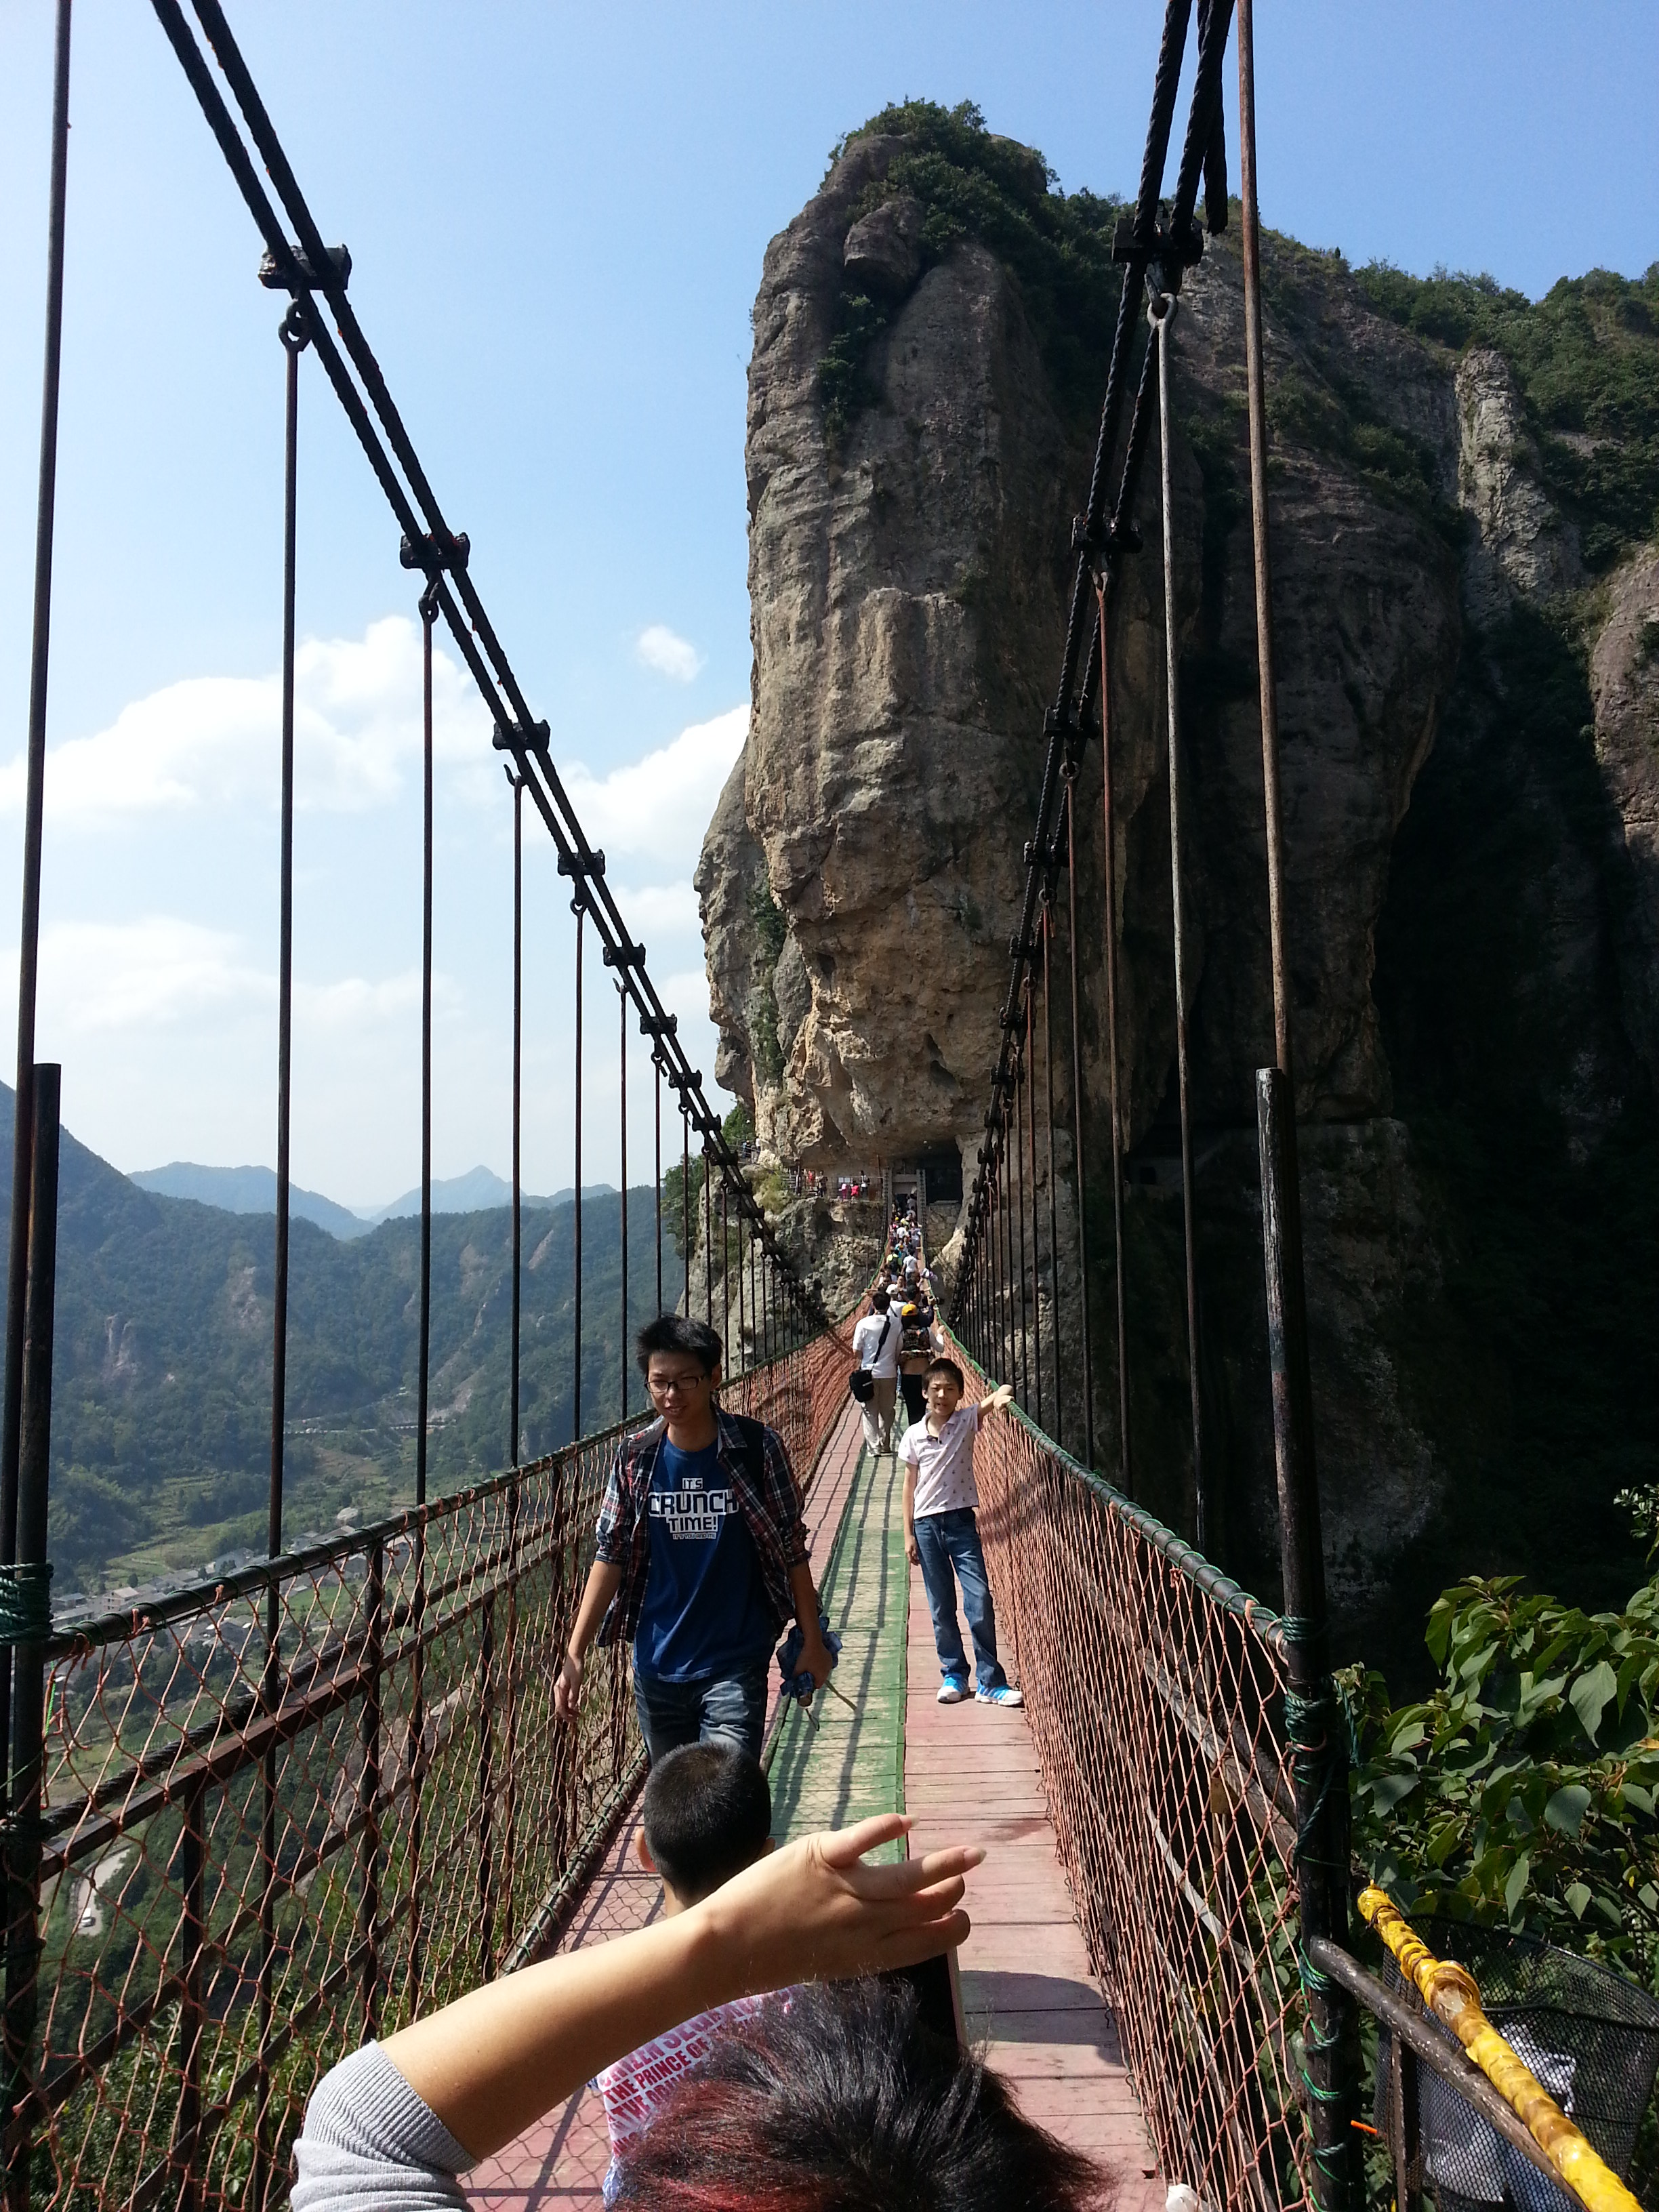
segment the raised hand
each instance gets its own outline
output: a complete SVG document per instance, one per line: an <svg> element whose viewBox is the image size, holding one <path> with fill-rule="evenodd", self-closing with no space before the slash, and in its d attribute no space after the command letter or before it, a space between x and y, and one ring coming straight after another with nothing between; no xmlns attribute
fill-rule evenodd
<svg viewBox="0 0 1659 2212"><path fill-rule="evenodd" d="M914 1964L960 1944L970 1929L968 1914L960 1909L965 1876L985 1856L977 1846L956 1847L895 1864L866 1865L862 1855L904 1834L911 1825L907 1815L879 1815L842 1831L817 1833L780 1850L723 1886L693 1911L706 1919L710 1945L720 1959L720 1979L734 1972L745 1992L769 1990L809 1979L835 1979Z"/></svg>

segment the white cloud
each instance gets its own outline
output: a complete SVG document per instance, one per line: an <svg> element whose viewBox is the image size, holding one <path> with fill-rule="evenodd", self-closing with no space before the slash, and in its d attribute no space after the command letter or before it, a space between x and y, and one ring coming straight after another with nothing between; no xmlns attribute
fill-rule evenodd
<svg viewBox="0 0 1659 2212"><path fill-rule="evenodd" d="M68 1031L76 1036L201 1022L252 1006L275 1006L276 977L247 963L239 938L174 916L150 915L125 925L64 922L43 931L40 956L40 999Z"/></svg>
<svg viewBox="0 0 1659 2212"><path fill-rule="evenodd" d="M566 787L592 842L611 854L649 855L690 876L720 791L746 738L750 709L744 704L706 722L689 726L665 747L598 778L580 763L562 772Z"/></svg>
<svg viewBox="0 0 1659 2212"><path fill-rule="evenodd" d="M702 669L705 658L691 643L660 623L647 627L635 641L635 656L642 665L681 684L690 683Z"/></svg>
<svg viewBox="0 0 1659 2212"><path fill-rule="evenodd" d="M189 678L125 706L108 729L53 747L46 763L46 805L50 821L93 823L120 817L250 803L275 808L280 780L280 679L275 673L259 678ZM398 796L422 746L420 632L408 617L393 615L370 624L361 640L306 640L295 655L295 799L298 810L354 813L388 804ZM453 772L447 781L472 797L494 789L489 717L465 671L434 646L434 756ZM21 813L26 770L21 756L0 769L0 814Z"/></svg>

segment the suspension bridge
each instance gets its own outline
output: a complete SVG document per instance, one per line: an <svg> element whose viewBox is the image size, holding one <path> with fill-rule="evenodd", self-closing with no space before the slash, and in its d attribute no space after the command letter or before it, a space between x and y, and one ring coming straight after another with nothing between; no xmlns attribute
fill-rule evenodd
<svg viewBox="0 0 1659 2212"><path fill-rule="evenodd" d="M1097 2154L1127 2206L1160 2204L1173 2181L1212 2208L1358 2205L1359 2011L1395 2032L1389 2138L1399 2203L1414 2201L1418 2069L1463 2066L1424 2016L1373 1981L1352 1956L1343 1733L1335 1724L1306 1346L1290 1006L1286 984L1249 0L1169 0L1012 948L1000 1052L949 1272L949 1322L972 1386L1015 1385L1017 1407L977 1450L984 1536L1023 1714L935 1703L926 1610L904 1557L896 1463L862 1449L847 1394L851 1322L831 1313L781 1243L678 1036L352 304L350 254L328 246L217 0L150 0L263 248L259 281L285 299L277 1179L267 1558L139 1613L54 1624L48 1552L59 1071L34 1058L69 123L70 0L58 0L1 1485L6 1893L3 2104L9 2205L261 2207L280 2202L305 2100L324 2069L364 2039L546 1953L639 1924L656 1908L628 1849L645 1761L623 1662L599 1656L580 1728L558 1728L551 1693L590 1557L598 1500L618 1436L641 1415L629 1403L627 1084L631 1045L652 1089L658 1305L678 1300L719 1326L728 1347L724 1403L770 1423L803 1479L824 1601L844 1638L840 1680L853 1702L779 1703L768 1739L780 1835L907 1808L919 1843L983 1838L993 1847L963 1965L967 2026L1028 2112ZM1265 1275L1285 1609L1274 1613L1205 1557L1208 1497L1188 1106L1180 714L1176 659L1165 670L1181 1172L1185 1217L1194 1539L1135 1504L1118 1110L1120 948L1109 922L1097 949L1079 936L1077 887L1087 871L1117 915L1111 699L1114 595L1160 538L1167 636L1174 636L1168 382L1184 274L1230 216L1223 58L1235 28L1265 842L1261 894L1269 917L1273 1030L1257 1079ZM381 489L416 589L424 670L422 1242L415 1494L409 1510L333 1542L284 1549L301 398L308 356L341 405ZM513 1369L499 1473L467 1490L429 1497L434 634L443 625L481 694L514 791ZM581 1340L584 1072L613 1051L621 1105L623 1423L526 1464L518 1457L523 882L526 802L568 881L574 1005L575 1346ZM578 2099L471 2179L483 2203L595 2203L603 2147L592 2100ZM1079 995L1103 964L1114 1249L1091 1248ZM1119 1352L1115 1421L1103 1421L1090 1307L1109 1285ZM1548 2175L1557 2172L1501 2099L1467 2069L1461 2092ZM664 1265L664 1142L678 1161L681 1271ZM1077 805L1085 755L1100 745L1103 807ZM595 945L617 1018L587 1020ZM1170 179L1178 93L1194 40L1192 91Z"/></svg>

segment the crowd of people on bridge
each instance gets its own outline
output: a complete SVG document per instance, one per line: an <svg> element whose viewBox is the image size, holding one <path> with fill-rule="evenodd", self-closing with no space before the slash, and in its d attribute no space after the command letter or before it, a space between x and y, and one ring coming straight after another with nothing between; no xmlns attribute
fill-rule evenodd
<svg viewBox="0 0 1659 2212"><path fill-rule="evenodd" d="M460 2178L592 2079L602 2097L612 2145L607 2204L786 2211L927 2202L942 2212L990 2212L1012 2203L1075 2212L1097 2199L1095 2166L1024 2119L997 2075L925 2022L905 1970L951 1950L968 1933L964 1878L985 1855L961 1846L878 1866L867 1855L904 1837L910 1821L895 1813L773 1849L769 1786L761 1762L772 1647L792 1619L800 1635L791 1693L822 1688L836 1662L810 1565L800 1490L781 1437L719 1407L722 1346L715 1332L690 1317L665 1314L639 1332L638 1358L658 1418L620 1440L601 1506L592 1564L554 1687L556 1719L577 1726L589 1650L627 1642L649 1769L637 1855L662 1883L661 1914L641 1930L507 1974L343 2061L316 2087L295 2151L295 2212L465 2206ZM993 1610L975 1521L972 1446L981 1423L1009 1403L1006 1387L971 1400L940 1326L915 1226L898 1220L860 1339L883 1381L888 1451L899 1380L922 1384L900 1443L906 1552L923 1573L949 1704L969 1694L952 1575L962 1583L982 1703L1019 1704L997 1662Z"/></svg>

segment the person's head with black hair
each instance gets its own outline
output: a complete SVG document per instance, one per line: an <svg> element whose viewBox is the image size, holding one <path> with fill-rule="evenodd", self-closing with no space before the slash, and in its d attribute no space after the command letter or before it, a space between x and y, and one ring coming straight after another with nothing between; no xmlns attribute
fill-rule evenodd
<svg viewBox="0 0 1659 2212"><path fill-rule="evenodd" d="M770 1850L771 1802L767 1776L754 1756L735 1745L719 1740L679 1746L653 1765L644 1792L636 1849L642 1865L663 1880L665 1911L671 1915L697 1903Z"/></svg>
<svg viewBox="0 0 1659 2212"><path fill-rule="evenodd" d="M872 1293L871 1301L872 1311L884 1314L889 1309L890 1302L890 1293L884 1285L877 1288Z"/></svg>
<svg viewBox="0 0 1659 2212"><path fill-rule="evenodd" d="M665 2212L884 2212L900 2205L938 2212L1080 2212L1103 2202L1104 2177L1093 2163L1023 2117L999 2075L919 2024L915 1993L907 1984L870 1980L801 1985L731 2029L670 2094L647 2128L620 2149L614 2204Z"/></svg>
<svg viewBox="0 0 1659 2212"><path fill-rule="evenodd" d="M931 1361L927 1370L929 1384L937 1376L953 1388L955 1400L959 1401L965 1389L965 1380L962 1369L955 1360L940 1355Z"/></svg>
<svg viewBox="0 0 1659 2212"><path fill-rule="evenodd" d="M722 1364L723 1347L720 1335L704 1322L677 1313L663 1313L641 1327L635 1338L636 1361L641 1375L648 1375L653 1354L665 1354L697 1360L704 1376L714 1375Z"/></svg>

